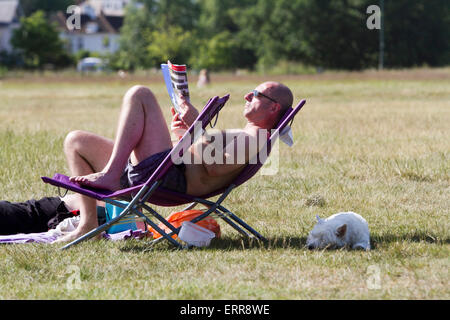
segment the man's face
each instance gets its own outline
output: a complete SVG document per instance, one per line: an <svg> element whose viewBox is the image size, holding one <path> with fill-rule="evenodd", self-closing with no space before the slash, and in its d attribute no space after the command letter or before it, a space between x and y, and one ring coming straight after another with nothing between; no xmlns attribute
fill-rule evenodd
<svg viewBox="0 0 450 320"><path fill-rule="evenodd" d="M270 95L267 91L269 86L262 84L255 88L258 92L262 94L255 97L255 95L252 91L246 94L244 97L246 101L244 109L244 115L248 120L259 119L265 116L268 108L274 102L269 99Z"/></svg>

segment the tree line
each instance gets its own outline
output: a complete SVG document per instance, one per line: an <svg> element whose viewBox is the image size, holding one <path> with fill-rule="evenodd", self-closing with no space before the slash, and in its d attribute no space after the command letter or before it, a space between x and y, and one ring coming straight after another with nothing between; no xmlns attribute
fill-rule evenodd
<svg viewBox="0 0 450 320"><path fill-rule="evenodd" d="M175 63L186 63L195 69L225 70L246 69L268 70L281 63L289 63L332 69L358 70L378 67L380 30L367 28L366 22L370 15L366 11L370 5L379 5L379 0L179 0L139 0L140 6L127 6L124 24L121 30L120 50L108 57L111 68L131 70L157 67L168 59ZM418 66L441 66L450 64L450 0L384 0L384 65L389 68L398 68Z"/></svg>
<svg viewBox="0 0 450 320"><path fill-rule="evenodd" d="M129 8L122 31L121 49L115 57L114 62L119 67L127 69L155 67L169 58L174 61L185 62L198 69L224 70L240 68L253 69L267 69L281 62L296 62L325 68L354 70L377 67L379 51L379 30L369 30L366 25L367 17L366 8L373 4L380 4L377 0L199 0L145 0L143 9ZM384 59L386 67L439 66L450 64L450 2L446 0L384 0L384 32L385 46Z"/></svg>

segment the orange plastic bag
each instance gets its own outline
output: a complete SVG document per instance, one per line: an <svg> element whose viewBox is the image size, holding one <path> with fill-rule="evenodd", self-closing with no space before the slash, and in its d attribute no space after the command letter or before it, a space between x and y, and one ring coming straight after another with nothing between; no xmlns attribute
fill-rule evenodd
<svg viewBox="0 0 450 320"><path fill-rule="evenodd" d="M171 213L166 220L170 223L176 228L180 227L184 221L189 221L195 218L204 213L203 211L199 210L185 210L187 211L175 212ZM196 222L196 224L211 231L215 233L216 238L220 238L221 234L220 226L214 218L208 216L208 217L200 221ZM161 235L149 225L148 230L153 233L153 238L156 239L161 237ZM166 232L166 233L170 233L172 231L162 223L157 226ZM172 236L175 240L177 237L177 235Z"/></svg>

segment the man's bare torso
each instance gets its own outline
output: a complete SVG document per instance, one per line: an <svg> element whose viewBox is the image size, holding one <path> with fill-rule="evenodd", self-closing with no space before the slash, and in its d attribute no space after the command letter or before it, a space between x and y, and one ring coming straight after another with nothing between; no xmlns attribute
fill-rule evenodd
<svg viewBox="0 0 450 320"><path fill-rule="evenodd" d="M191 156L191 161L185 161L186 168L185 175L187 182L187 194L199 196L207 194L219 189L230 184L239 174L245 167L249 157L253 154L245 144L243 137L251 140L256 138L255 133L248 133L243 130L237 129L229 129L220 131L216 130L207 132L200 140L188 149ZM229 170L226 174L212 175L208 172L207 163L211 164L215 158L221 166L228 166ZM224 149L230 148L241 153L236 152L230 162L220 162L223 156Z"/></svg>

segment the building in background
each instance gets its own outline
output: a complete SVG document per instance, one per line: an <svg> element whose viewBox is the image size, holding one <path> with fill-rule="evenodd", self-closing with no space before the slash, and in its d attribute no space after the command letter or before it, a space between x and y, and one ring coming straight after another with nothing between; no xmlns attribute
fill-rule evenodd
<svg viewBox="0 0 450 320"><path fill-rule="evenodd" d="M60 37L66 42L67 48L70 53L75 54L81 50L103 54L116 52L119 48L119 44L120 28L122 27L125 13L125 8L132 0L88 0L79 4L80 10L80 29L68 30L66 22L71 14L64 12L58 12L56 18L61 30Z"/></svg>
<svg viewBox="0 0 450 320"><path fill-rule="evenodd" d="M19 2L19 0L0 0L0 51L5 51L9 53L13 50L11 43L10 42L14 30L20 26L20 19L23 15L23 12Z"/></svg>

